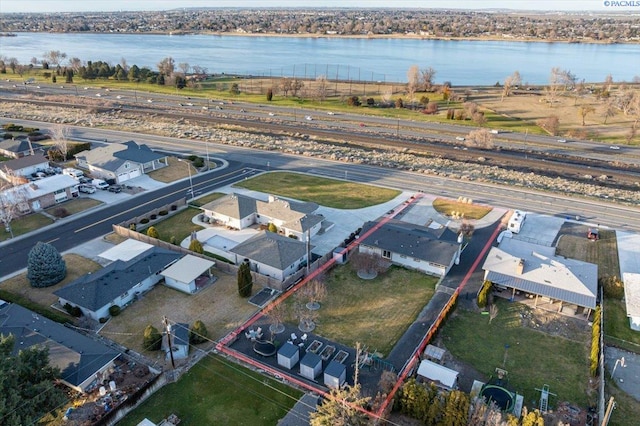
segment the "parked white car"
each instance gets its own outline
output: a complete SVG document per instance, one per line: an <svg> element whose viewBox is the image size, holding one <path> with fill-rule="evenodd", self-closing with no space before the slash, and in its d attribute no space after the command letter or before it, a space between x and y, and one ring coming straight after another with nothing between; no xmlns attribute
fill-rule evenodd
<svg viewBox="0 0 640 426"><path fill-rule="evenodd" d="M78 188L79 192L91 194L96 192L96 191L95 187L86 184L82 184L78 186Z"/></svg>

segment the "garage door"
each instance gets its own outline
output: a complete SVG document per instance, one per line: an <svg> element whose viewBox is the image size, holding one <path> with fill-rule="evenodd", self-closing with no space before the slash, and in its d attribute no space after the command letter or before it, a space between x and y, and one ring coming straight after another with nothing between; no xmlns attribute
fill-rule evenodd
<svg viewBox="0 0 640 426"><path fill-rule="evenodd" d="M121 183L139 176L141 175L141 173L140 169L136 169L129 172L122 173L118 174L118 178L117 176L118 183Z"/></svg>

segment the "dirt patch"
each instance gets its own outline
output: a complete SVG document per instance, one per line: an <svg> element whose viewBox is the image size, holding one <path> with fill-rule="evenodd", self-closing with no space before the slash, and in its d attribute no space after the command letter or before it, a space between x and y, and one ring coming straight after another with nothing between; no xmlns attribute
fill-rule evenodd
<svg viewBox="0 0 640 426"><path fill-rule="evenodd" d="M191 325L197 320L202 320L208 331L210 339L215 340L219 339L238 327L255 312L257 308L238 296L236 276L216 271L217 281L209 285L196 294L189 295L167 287L161 284L156 285L153 289L139 298L136 302L124 309L120 315L111 319L103 329L100 334L115 341L120 344L157 361L164 366L164 358L160 352L153 353L145 351L142 347L144 329L149 324L160 330L162 326L162 318L166 315L172 323L181 322ZM254 294L262 289L259 287L254 287Z"/></svg>
<svg viewBox="0 0 640 426"><path fill-rule="evenodd" d="M550 335L557 336L582 343L586 340L578 337L588 335L591 329L588 322L580 319L570 317L556 313L539 309L534 310L528 309L523 309L521 313L521 325Z"/></svg>

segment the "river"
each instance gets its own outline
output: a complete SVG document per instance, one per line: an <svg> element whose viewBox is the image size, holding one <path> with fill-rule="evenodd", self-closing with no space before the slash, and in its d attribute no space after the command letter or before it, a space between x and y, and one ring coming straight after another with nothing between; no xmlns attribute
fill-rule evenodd
<svg viewBox="0 0 640 426"><path fill-rule="evenodd" d="M470 41L426 40L406 38L372 39L365 38L309 37L273 37L198 35L172 35L79 33L18 33L16 37L0 37L0 56L17 58L21 64L31 63L32 58L42 59L45 52L55 50L67 53L67 59L77 57L84 62L101 60L115 64L125 59L128 65L146 66L156 71L156 64L170 55L176 64L185 63L206 68L209 73L245 74L257 76L314 78L324 74L330 79L406 82L408 69L415 64L421 69L431 67L437 71L435 82L449 81L455 85L491 85L518 70L524 84L544 84L549 82L551 68L556 67L571 71L580 81L601 82L610 73L616 81L631 81L640 74L640 44L595 44L504 41Z"/></svg>

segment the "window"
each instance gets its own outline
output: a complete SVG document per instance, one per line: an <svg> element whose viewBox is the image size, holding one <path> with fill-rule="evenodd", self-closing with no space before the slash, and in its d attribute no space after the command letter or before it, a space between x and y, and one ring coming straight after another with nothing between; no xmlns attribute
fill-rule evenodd
<svg viewBox="0 0 640 426"><path fill-rule="evenodd" d="M391 259L391 252L387 250L383 250L382 257L387 259Z"/></svg>

